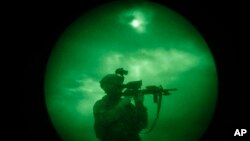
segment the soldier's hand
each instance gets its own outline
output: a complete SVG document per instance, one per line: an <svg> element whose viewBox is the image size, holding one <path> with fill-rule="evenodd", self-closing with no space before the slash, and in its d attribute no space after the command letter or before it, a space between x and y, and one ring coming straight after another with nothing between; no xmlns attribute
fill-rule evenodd
<svg viewBox="0 0 250 141"><path fill-rule="evenodd" d="M129 105L131 102L131 98L130 97L126 97L124 98L120 101L118 105L119 107L123 107Z"/></svg>
<svg viewBox="0 0 250 141"><path fill-rule="evenodd" d="M144 95L141 93L137 94L134 98L136 106L138 104L141 104L139 105L143 104L144 99Z"/></svg>

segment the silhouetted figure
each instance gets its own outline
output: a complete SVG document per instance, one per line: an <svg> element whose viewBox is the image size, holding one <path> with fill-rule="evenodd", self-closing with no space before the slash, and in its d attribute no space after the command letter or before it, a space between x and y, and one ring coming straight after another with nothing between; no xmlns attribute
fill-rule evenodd
<svg viewBox="0 0 250 141"><path fill-rule="evenodd" d="M132 97L135 102L135 106L131 102L131 97L127 97L121 98L123 94L122 91L124 87L123 83L124 79L123 74L119 75L116 71L116 74L110 74L105 76L100 82L101 88L105 91L106 95L102 99L97 101L94 105L93 109L95 121L94 127L96 136L100 141L141 141L139 134L141 130L147 127L147 119L148 121L147 110L143 103L143 94L136 94Z"/></svg>

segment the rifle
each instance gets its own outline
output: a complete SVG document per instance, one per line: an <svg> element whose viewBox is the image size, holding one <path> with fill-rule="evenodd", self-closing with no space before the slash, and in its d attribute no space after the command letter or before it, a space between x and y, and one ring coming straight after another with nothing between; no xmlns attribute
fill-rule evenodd
<svg viewBox="0 0 250 141"><path fill-rule="evenodd" d="M145 95L147 95L152 94L154 98L154 103L158 103L159 100L158 99L159 96L165 96L170 95L170 92L173 91L177 91L177 88L165 89L160 85L161 86L149 85L151 86L146 86L146 89L140 89L141 83L140 85L141 81L142 80L138 81L133 81L128 83L125 87L127 88L123 93L124 96L134 96L136 94L141 93Z"/></svg>
<svg viewBox="0 0 250 141"><path fill-rule="evenodd" d="M170 95L170 91L176 91L177 89L178 88L167 89L163 89L163 87L162 86L158 86L158 87L154 85L148 86L146 86L146 89L141 89L142 81L143 80L138 80L140 81L132 81L122 86L123 90L124 88L126 89L123 93L124 96L135 96L140 93L145 95L149 94L153 94L153 99L155 104L156 102L157 106L157 114L155 119L150 129L146 132L144 133L150 133L154 127L159 116L160 111L161 107L162 98L163 94L165 96ZM127 71L122 68L117 68L119 69L116 69L115 73L120 76L124 79L124 75L127 75L128 73L128 71Z"/></svg>
<svg viewBox="0 0 250 141"><path fill-rule="evenodd" d="M135 96L135 95L140 93L145 95L152 94L153 96L154 103L158 104L157 105L157 114L155 119L150 129L146 132L144 133L150 133L154 127L158 118L159 118L160 109L161 109L162 96L165 96L170 95L170 91L176 91L177 89L178 88L164 89L163 88L161 85L157 87L157 86L154 85L146 86L146 89L140 89L142 84L142 83L141 79L140 81L134 81L130 82L123 86L127 89L123 92L124 97L125 96Z"/></svg>

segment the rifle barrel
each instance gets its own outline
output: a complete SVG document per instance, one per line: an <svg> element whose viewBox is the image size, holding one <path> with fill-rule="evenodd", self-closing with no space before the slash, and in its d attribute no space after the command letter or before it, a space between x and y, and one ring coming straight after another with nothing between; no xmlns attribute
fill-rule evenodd
<svg viewBox="0 0 250 141"><path fill-rule="evenodd" d="M141 93L145 95L150 94L156 94L165 93L162 95L169 95L169 93L167 92L171 91L175 91L178 89L176 88L167 89L153 88L154 89L149 88L149 89L134 90L126 90L124 93L124 95L129 96L131 96L135 94L136 93Z"/></svg>
<svg viewBox="0 0 250 141"><path fill-rule="evenodd" d="M163 91L177 91L177 88L172 88L170 89L163 89Z"/></svg>
<svg viewBox="0 0 250 141"><path fill-rule="evenodd" d="M175 91L178 89L176 88L172 88L170 89L161 89L163 90L159 89L143 89L141 90L142 94L150 94L159 93L163 92L166 93L170 91Z"/></svg>

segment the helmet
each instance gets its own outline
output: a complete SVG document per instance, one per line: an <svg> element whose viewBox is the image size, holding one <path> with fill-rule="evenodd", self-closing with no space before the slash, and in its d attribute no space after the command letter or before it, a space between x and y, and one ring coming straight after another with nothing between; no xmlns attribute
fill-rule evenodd
<svg viewBox="0 0 250 141"><path fill-rule="evenodd" d="M107 75L101 79L100 84L101 87L107 94L116 92L121 91L124 79L124 77L114 74L109 74Z"/></svg>

